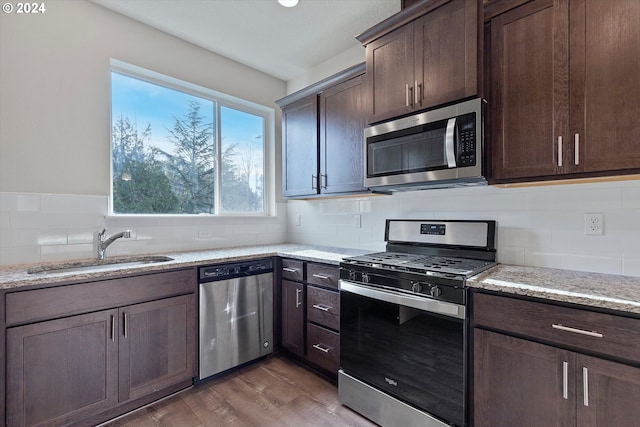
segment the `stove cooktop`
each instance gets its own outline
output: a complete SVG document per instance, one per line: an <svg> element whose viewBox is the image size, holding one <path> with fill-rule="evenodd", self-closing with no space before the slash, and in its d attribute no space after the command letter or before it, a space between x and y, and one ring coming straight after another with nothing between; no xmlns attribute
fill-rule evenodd
<svg viewBox="0 0 640 427"><path fill-rule="evenodd" d="M497 262L491 261L481 260L448 256L428 255L397 252L381 252L343 259L345 263L355 266L364 266L372 268L377 268L400 271L405 271L422 274L429 274L429 272L436 272L463 276L467 278L479 273L495 265Z"/></svg>

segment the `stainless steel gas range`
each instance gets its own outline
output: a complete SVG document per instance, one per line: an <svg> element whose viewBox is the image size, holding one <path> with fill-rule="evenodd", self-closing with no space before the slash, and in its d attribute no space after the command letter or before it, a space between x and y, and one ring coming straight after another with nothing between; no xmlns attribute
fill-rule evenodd
<svg viewBox="0 0 640 427"><path fill-rule="evenodd" d="M426 220L387 220L385 230L386 251L345 259L340 265L340 295L341 300L339 398L342 403L383 426L406 426L435 427L468 425L467 390L468 367L466 337L468 328L466 279L496 265L496 221Z"/></svg>

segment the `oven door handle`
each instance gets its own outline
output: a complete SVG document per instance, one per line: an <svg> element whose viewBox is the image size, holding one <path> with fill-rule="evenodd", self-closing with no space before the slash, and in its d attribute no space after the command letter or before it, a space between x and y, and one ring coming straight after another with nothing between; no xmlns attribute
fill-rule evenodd
<svg viewBox="0 0 640 427"><path fill-rule="evenodd" d="M343 280L339 280L339 285L340 291L348 292L359 295L395 304L406 306L433 313L461 319L465 319L466 313L465 306L457 304L435 300L425 297L419 297L389 290L384 290Z"/></svg>

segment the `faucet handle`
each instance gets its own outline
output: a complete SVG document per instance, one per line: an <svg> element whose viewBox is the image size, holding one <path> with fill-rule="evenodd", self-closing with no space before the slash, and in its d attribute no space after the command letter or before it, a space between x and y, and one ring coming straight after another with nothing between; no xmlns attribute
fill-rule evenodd
<svg viewBox="0 0 640 427"><path fill-rule="evenodd" d="M100 240L101 239L105 236L106 230L106 228L103 228L102 231L98 232L98 236Z"/></svg>

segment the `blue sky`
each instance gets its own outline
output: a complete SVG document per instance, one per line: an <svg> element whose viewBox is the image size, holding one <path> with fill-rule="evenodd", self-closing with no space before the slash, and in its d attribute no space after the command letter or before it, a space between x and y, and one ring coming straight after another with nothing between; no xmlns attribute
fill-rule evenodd
<svg viewBox="0 0 640 427"><path fill-rule="evenodd" d="M189 109L189 101L197 101L200 105L200 113L208 123L214 123L214 102L209 100L117 73L112 71L112 121L118 120L121 115L136 123L138 130L143 131L149 123L151 127L151 145L171 153L173 152L172 145L168 143L169 129L173 128L176 117L183 118ZM263 118L252 114L222 106L221 111L221 135L223 147L231 143L237 143L237 150L236 163L240 163L245 159L252 158L255 170L263 174L263 160L262 156L263 144Z"/></svg>

